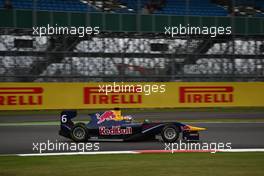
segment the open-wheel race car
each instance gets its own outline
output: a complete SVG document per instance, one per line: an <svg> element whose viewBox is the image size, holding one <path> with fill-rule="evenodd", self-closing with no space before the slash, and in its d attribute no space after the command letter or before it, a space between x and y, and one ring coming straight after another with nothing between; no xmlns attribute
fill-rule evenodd
<svg viewBox="0 0 264 176"><path fill-rule="evenodd" d="M182 140L193 141L199 141L199 131L205 130L205 128L196 127L188 125L178 122L150 122L147 120L141 123L133 121L131 116L127 116L123 118L116 118L116 115L114 111L108 111L89 114L90 120L87 124L83 123L75 123L71 120L78 115L76 111L64 111L61 113L60 122L61 122L59 134L62 136L69 138L77 142L92 141L126 141L145 140L156 139L156 136L160 135L163 141L170 143L177 141L182 134Z"/></svg>

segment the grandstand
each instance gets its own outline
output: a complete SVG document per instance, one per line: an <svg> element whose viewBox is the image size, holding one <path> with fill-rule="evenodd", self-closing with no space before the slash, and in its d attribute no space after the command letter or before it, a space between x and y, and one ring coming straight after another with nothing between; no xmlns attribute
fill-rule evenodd
<svg viewBox="0 0 264 176"><path fill-rule="evenodd" d="M236 0L232 1L204 0L89 0L0 0L0 11L2 18L0 26L0 81L7 81L262 81L264 77L264 22L263 17L264 2L260 0ZM93 25L99 25L101 30L99 35L86 36L81 38L73 35L52 35L39 37L32 34L32 26L48 23L53 24L86 26ZM201 26L225 26L230 25L234 30L232 35L212 37L205 35L179 35L172 37L164 35L164 24L176 25L180 23Z"/></svg>
<svg viewBox="0 0 264 176"><path fill-rule="evenodd" d="M115 13L137 13L141 12L145 5L152 1L146 0L119 0L121 1L113 0L22 0L24 1L16 0L12 0L12 4L13 8L18 9L30 9L48 11L58 11L81 12L96 12L109 11ZM161 7L154 11L154 14L170 14L174 15L211 16L229 16L228 7L229 3L222 3L226 1L208 0L165 0ZM254 12L256 16L262 16L264 13L264 2L260 0L237 0L233 2L234 9L239 11L239 7L244 7L250 9L256 9ZM0 8L4 8L5 0L0 0Z"/></svg>

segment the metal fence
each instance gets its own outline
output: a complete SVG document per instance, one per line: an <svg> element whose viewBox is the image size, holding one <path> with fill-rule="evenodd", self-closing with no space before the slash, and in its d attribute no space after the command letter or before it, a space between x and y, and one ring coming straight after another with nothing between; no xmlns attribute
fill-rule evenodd
<svg viewBox="0 0 264 176"><path fill-rule="evenodd" d="M186 0L186 12L182 18L153 14L143 15L136 13L127 15L136 19L135 26L128 24L121 18L113 23L105 18L113 17L112 13L102 12L101 15L104 20L97 22L103 25L101 34L82 37L74 35L51 35L39 37L33 34L32 28L21 28L18 24L32 26L31 22L37 23L38 13L45 13L34 9L28 13L30 19L20 20L21 16L15 10L7 12L0 9L0 13L8 16L1 16L1 18L11 19L10 21L6 20L0 24L0 82L27 82L54 81L58 82L71 81L171 81L264 81L264 26L263 17L252 18L251 16L241 17L234 16L228 17L198 17L188 16L190 9L190 5ZM206 35L177 35L173 37L168 36L156 29L164 29L163 25L157 22L157 18L158 20L175 18L182 19L184 24L191 23L196 23L199 25L217 24L219 26L227 26L227 21L241 31L247 32L243 35L232 34L213 37ZM46 22L53 24L56 16L50 15L42 23ZM135 27L137 31L126 31L120 30L124 27ZM257 24L260 28L250 26L257 19ZM117 31L107 29L108 23L110 27L117 28ZM67 12L65 16L71 16L72 12ZM150 25L147 23L148 19L153 19ZM84 19L84 23L90 24L90 21ZM89 16L90 12L84 12ZM71 22L75 22L71 17ZM180 20L175 20L178 24ZM172 24L174 22L167 20ZM61 20L65 18L57 18ZM219 20L221 18L226 20Z"/></svg>
<svg viewBox="0 0 264 176"><path fill-rule="evenodd" d="M0 53L4 56L0 56L0 77L1 81L216 81L258 81L263 80L264 74L264 62L263 58L264 46L264 39L258 38L238 38L230 39L194 38L189 37L176 39L156 38L138 38L94 37L87 40L80 40L77 38L68 38L65 36L52 40L48 37L17 36L9 35L2 35L0 44L1 48ZM17 39L32 40L33 44L33 48L15 48L13 42ZM155 49L157 49L163 48L162 52Z"/></svg>

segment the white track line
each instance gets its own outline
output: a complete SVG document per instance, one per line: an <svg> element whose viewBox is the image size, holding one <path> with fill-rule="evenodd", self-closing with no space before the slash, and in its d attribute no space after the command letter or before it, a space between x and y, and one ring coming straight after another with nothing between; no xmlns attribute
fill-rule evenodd
<svg viewBox="0 0 264 176"><path fill-rule="evenodd" d="M102 151L98 152L72 152L56 153L39 153L23 154L15 154L18 156L52 156L69 155L90 155L107 154L136 154L139 152L131 151Z"/></svg>
<svg viewBox="0 0 264 176"><path fill-rule="evenodd" d="M222 150L218 150L215 152L210 151L192 150L172 150L174 151L168 150L147 150L129 151L108 151L90 152L73 152L55 153L40 153L22 154L15 154L18 156L58 156L77 155L89 155L108 154L137 154L156 153L202 153L209 153L228 152L241 152L239 153L246 152L264 152L264 148L257 148L253 149L232 149Z"/></svg>
<svg viewBox="0 0 264 176"><path fill-rule="evenodd" d="M254 149L232 149L220 150L217 151L221 152L264 152L264 148L254 148L256 149L252 148Z"/></svg>

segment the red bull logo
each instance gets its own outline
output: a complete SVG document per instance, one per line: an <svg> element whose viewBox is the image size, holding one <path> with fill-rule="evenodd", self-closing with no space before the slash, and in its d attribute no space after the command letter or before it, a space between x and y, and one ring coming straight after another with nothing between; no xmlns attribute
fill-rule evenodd
<svg viewBox="0 0 264 176"><path fill-rule="evenodd" d="M0 106L9 105L42 105L42 98L43 88L39 87L0 87Z"/></svg>
<svg viewBox="0 0 264 176"><path fill-rule="evenodd" d="M101 127L99 127L99 134L102 135L123 135L132 134L132 129L131 127L127 127L123 129L119 126L114 126L111 128L110 129L103 126Z"/></svg>
<svg viewBox="0 0 264 176"><path fill-rule="evenodd" d="M85 87L84 90L84 104L142 104L142 92L131 91L121 92L108 92L107 96L105 93L106 92L101 92L99 91L99 87Z"/></svg>
<svg viewBox="0 0 264 176"><path fill-rule="evenodd" d="M179 102L182 103L232 103L234 100L233 94L234 88L231 86L200 86L196 87L192 86L193 87L180 87L179 90Z"/></svg>
<svg viewBox="0 0 264 176"><path fill-rule="evenodd" d="M100 116L99 114L97 117L98 121L97 124L100 124L106 121L113 120L114 120L115 116L115 114L111 111L107 111L105 112Z"/></svg>

